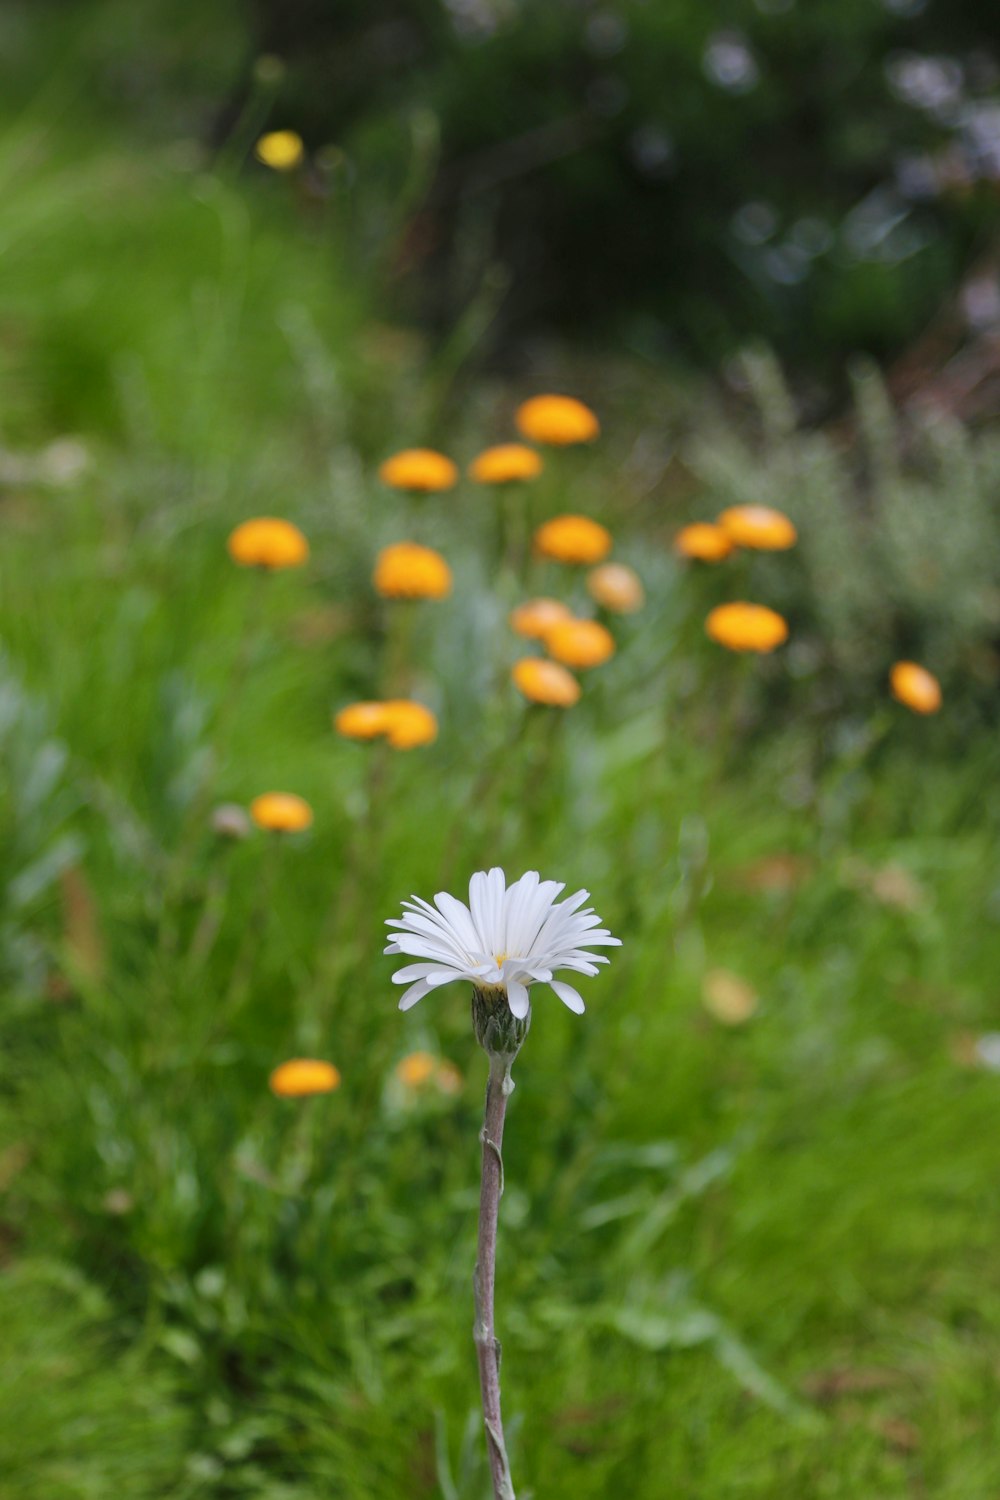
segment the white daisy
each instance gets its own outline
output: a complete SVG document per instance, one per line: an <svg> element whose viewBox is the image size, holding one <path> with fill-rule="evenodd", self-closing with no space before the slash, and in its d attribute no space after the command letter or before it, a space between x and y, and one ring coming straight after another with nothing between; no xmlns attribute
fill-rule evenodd
<svg viewBox="0 0 1000 1500"><path fill-rule="evenodd" d="M585 1004L576 989L552 976L559 969L595 976L608 957L585 950L621 944L605 929L591 908L582 908L590 893L582 889L556 905L554 898L564 890L564 883L540 880L538 873L531 870L507 887L503 870L496 868L471 876L468 905L447 893L437 893L433 905L417 897L403 904L404 918L386 923L397 932L384 951L388 954L403 954L422 960L397 970L392 982L409 985L398 1005L407 1011L433 989L456 980L469 980L478 991L503 992L515 1020L523 1020L529 1013L529 988L534 982L549 984L560 1000L575 1013L583 1013Z"/></svg>

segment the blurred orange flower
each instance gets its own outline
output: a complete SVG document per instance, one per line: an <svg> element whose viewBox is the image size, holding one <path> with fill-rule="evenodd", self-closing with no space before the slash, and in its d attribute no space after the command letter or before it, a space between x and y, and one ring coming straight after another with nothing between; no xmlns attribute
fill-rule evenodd
<svg viewBox="0 0 1000 1500"><path fill-rule="evenodd" d="M292 1059L280 1065L271 1072L269 1082L272 1092L280 1097L295 1098L335 1091L341 1085L340 1071L330 1063L315 1059Z"/></svg>
<svg viewBox="0 0 1000 1500"><path fill-rule="evenodd" d="M427 1083L434 1075L437 1064L435 1057L427 1051L415 1051L402 1059L397 1065L395 1070L397 1078L407 1087L416 1089Z"/></svg>
<svg viewBox="0 0 1000 1500"><path fill-rule="evenodd" d="M302 565L309 557L309 545L303 533L292 523L279 518L261 517L247 520L235 528L228 538L227 547L231 557L238 565L278 570Z"/></svg>
<svg viewBox="0 0 1000 1500"><path fill-rule="evenodd" d="M926 669L918 664L910 661L901 661L894 664L890 674L890 686L892 694L898 701L915 712L924 715L936 713L942 706L942 692L937 678Z"/></svg>
<svg viewBox="0 0 1000 1500"><path fill-rule="evenodd" d="M387 725L385 707L384 703L377 701L364 701L345 706L335 715L333 722L336 732L348 738L370 740L386 732Z"/></svg>
<svg viewBox="0 0 1000 1500"><path fill-rule="evenodd" d="M512 669L512 678L519 691L532 702L551 706L568 707L578 703L581 691L579 683L564 667L553 661L531 657L518 660Z"/></svg>
<svg viewBox="0 0 1000 1500"><path fill-rule="evenodd" d="M384 735L395 749L405 750L432 743L437 738L438 724L435 715L422 704L413 700L394 699L390 700L361 702L347 706L336 714L333 721L335 730L346 737L361 740L372 740Z"/></svg>
<svg viewBox="0 0 1000 1500"><path fill-rule="evenodd" d="M519 443L509 443L488 448L478 455L469 467L468 474L474 481L484 484L502 484L535 478L541 471L543 466L541 457L532 449Z"/></svg>
<svg viewBox="0 0 1000 1500"><path fill-rule="evenodd" d="M535 533L534 544L536 553L553 560L573 564L592 564L602 561L612 549L611 533L603 526L587 517L575 514L564 514L542 524Z"/></svg>
<svg viewBox="0 0 1000 1500"><path fill-rule="evenodd" d="M508 617L511 628L519 635L528 639L543 638L547 630L557 622L572 619L572 614L569 608L560 601L546 597L541 597L524 602L515 608Z"/></svg>
<svg viewBox="0 0 1000 1500"><path fill-rule="evenodd" d="M720 526L705 522L696 522L683 527L674 538L674 550L680 557L707 562L718 562L728 557L733 550L733 543L729 535Z"/></svg>
<svg viewBox="0 0 1000 1500"><path fill-rule="evenodd" d="M257 140L254 149L254 153L258 161L274 170L287 171L294 169L302 161L304 154L304 145L300 136L294 131L285 129L266 133Z"/></svg>
<svg viewBox="0 0 1000 1500"><path fill-rule="evenodd" d="M734 545L748 549L763 550L785 550L792 547L797 539L797 531L790 519L778 510L760 505L735 506L722 512L718 518L718 525L727 533Z"/></svg>
<svg viewBox="0 0 1000 1500"><path fill-rule="evenodd" d="M270 792L256 797L250 804L250 815L257 826L268 831L293 832L301 831L310 827L313 821L313 813L309 804L296 794L284 792Z"/></svg>
<svg viewBox="0 0 1000 1500"><path fill-rule="evenodd" d="M713 640L733 651L768 653L784 642L788 636L788 624L781 615L766 606L743 602L733 602L721 605L712 610L706 619L706 631Z"/></svg>
<svg viewBox="0 0 1000 1500"><path fill-rule="evenodd" d="M643 585L637 573L630 567L624 564L609 562L597 566L587 576L587 588L595 601L610 612L626 614L636 612L642 608L645 601Z"/></svg>
<svg viewBox="0 0 1000 1500"><path fill-rule="evenodd" d="M434 1078L435 1085L443 1094L454 1095L461 1092L464 1084L463 1076L455 1065L447 1060L441 1060L436 1067Z"/></svg>
<svg viewBox="0 0 1000 1500"><path fill-rule="evenodd" d="M736 1026L744 1023L754 1015L758 1007L758 997L752 986L739 975L725 968L712 968L705 973L702 983L702 999L707 1010L722 1024Z"/></svg>
<svg viewBox="0 0 1000 1500"><path fill-rule="evenodd" d="M544 635L544 643L551 656L565 665L579 669L592 668L608 660L616 650L614 638L605 626L596 621L571 619L552 624Z"/></svg>
<svg viewBox="0 0 1000 1500"><path fill-rule="evenodd" d="M413 599L423 598L442 599L450 593L452 585L451 569L441 554L431 548L409 542L401 542L385 548L378 554L373 575L374 587L383 597Z"/></svg>
<svg viewBox="0 0 1000 1500"><path fill-rule="evenodd" d="M600 428L596 415L580 401L563 395L545 394L529 399L518 408L515 415L516 426L522 435L532 441L552 446L567 446L591 442L599 436Z"/></svg>
<svg viewBox="0 0 1000 1500"><path fill-rule="evenodd" d="M383 482L394 488L410 492L429 493L445 491L453 487L459 478L457 467L451 459L435 450L419 448L404 450L390 457L381 464L378 473Z"/></svg>
<svg viewBox="0 0 1000 1500"><path fill-rule="evenodd" d="M396 699L384 701L383 707L385 718L385 730L390 746L400 750L406 750L433 743L438 734L438 722L434 714L422 704L412 700Z"/></svg>

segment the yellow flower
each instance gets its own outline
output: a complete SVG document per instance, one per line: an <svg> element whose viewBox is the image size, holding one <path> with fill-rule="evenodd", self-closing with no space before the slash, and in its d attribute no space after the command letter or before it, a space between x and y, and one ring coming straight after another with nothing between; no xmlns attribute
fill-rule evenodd
<svg viewBox="0 0 1000 1500"><path fill-rule="evenodd" d="M720 526L705 522L696 522L682 528L674 538L674 550L680 557L713 563L727 558L733 550L733 543L729 535Z"/></svg>
<svg viewBox="0 0 1000 1500"><path fill-rule="evenodd" d="M579 669L590 668L601 664L609 659L615 652L615 640L605 626L596 621L572 619L555 623L545 632L544 643L551 656L565 665Z"/></svg>
<svg viewBox="0 0 1000 1500"><path fill-rule="evenodd" d="M558 447L591 442L599 436L600 428L596 415L580 401L567 396L547 394L531 398L519 407L515 415L515 422L520 433L531 441Z"/></svg>
<svg viewBox="0 0 1000 1500"><path fill-rule="evenodd" d="M235 528L228 538L227 547L232 559L241 566L266 568L272 571L299 566L305 563L309 555L309 544L302 532L292 523L279 518L261 517L247 520Z"/></svg>
<svg viewBox="0 0 1000 1500"><path fill-rule="evenodd" d="M890 686L892 694L898 701L915 712L925 716L938 712L942 703L942 694L939 682L927 669L911 661L901 661L894 664L890 674Z"/></svg>
<svg viewBox="0 0 1000 1500"><path fill-rule="evenodd" d="M512 678L515 685L526 698L535 703L563 707L573 706L579 699L581 690L577 681L564 667L553 661L529 657L517 661L512 670Z"/></svg>
<svg viewBox="0 0 1000 1500"><path fill-rule="evenodd" d="M299 165L304 155L304 145L300 136L292 130L279 130L264 134L257 141L254 148L254 154L261 163L277 171L289 171Z"/></svg>
<svg viewBox="0 0 1000 1500"><path fill-rule="evenodd" d="M597 603L610 612L626 614L636 612L642 608L645 601L644 589L637 573L627 565L609 562L597 566L587 575L587 589Z"/></svg>
<svg viewBox="0 0 1000 1500"><path fill-rule="evenodd" d="M784 642L788 636L788 624L781 615L766 606L742 602L722 604L711 611L706 620L706 631L713 640L733 651L768 653Z"/></svg>
<svg viewBox="0 0 1000 1500"><path fill-rule="evenodd" d="M535 550L539 555L561 562L575 564L592 564L602 561L612 549L611 533L602 525L584 516L573 514L566 514L551 519L537 529L534 539Z"/></svg>
<svg viewBox="0 0 1000 1500"><path fill-rule="evenodd" d="M540 597L525 602L515 608L508 617L511 628L519 635L527 639L542 639L549 628L555 623L573 618L570 609L560 601L546 597Z"/></svg>
<svg viewBox="0 0 1000 1500"><path fill-rule="evenodd" d="M519 443L509 443L488 448L478 455L468 469L469 477L479 483L493 485L527 480L536 477L541 471L543 466L541 458L533 449Z"/></svg>
<svg viewBox="0 0 1000 1500"><path fill-rule="evenodd" d="M792 547L797 539L796 528L788 517L778 510L760 505L735 506L722 512L718 518L718 524L736 546L758 550L785 550Z"/></svg>
<svg viewBox="0 0 1000 1500"><path fill-rule="evenodd" d="M435 1057L427 1051L415 1051L402 1059L397 1065L395 1070L397 1078L408 1088L416 1089L421 1087L433 1077L437 1065Z"/></svg>
<svg viewBox="0 0 1000 1500"><path fill-rule="evenodd" d="M414 750L420 745L432 745L437 738L438 722L430 710L421 703L416 703L410 698L389 698L382 706L385 712L385 735L394 750Z"/></svg>
<svg viewBox="0 0 1000 1500"><path fill-rule="evenodd" d="M296 832L309 828L313 821L313 813L309 804L302 798L292 793L282 792L269 792L254 799L250 805L250 814L257 826L268 831L285 832Z"/></svg>
<svg viewBox="0 0 1000 1500"><path fill-rule="evenodd" d="M387 729L387 720L384 703L376 701L363 701L346 706L335 715L333 722L336 732L348 738L363 740L373 739L385 733Z"/></svg>
<svg viewBox="0 0 1000 1500"><path fill-rule="evenodd" d="M425 449L410 449L401 451L383 462L378 472L383 482L394 488L410 492L429 493L444 491L453 487L458 479L458 469L451 459L435 450Z"/></svg>
<svg viewBox="0 0 1000 1500"><path fill-rule="evenodd" d="M452 585L451 569L441 554L433 549L412 542L401 542L385 548L378 554L373 575L374 587L382 597L412 599L424 598L441 599L450 593Z"/></svg>
<svg viewBox="0 0 1000 1500"><path fill-rule="evenodd" d="M269 1082L272 1092L281 1097L291 1098L302 1097L335 1091L341 1084L341 1075L335 1066L325 1061L313 1059L292 1059L280 1065L271 1073Z"/></svg>

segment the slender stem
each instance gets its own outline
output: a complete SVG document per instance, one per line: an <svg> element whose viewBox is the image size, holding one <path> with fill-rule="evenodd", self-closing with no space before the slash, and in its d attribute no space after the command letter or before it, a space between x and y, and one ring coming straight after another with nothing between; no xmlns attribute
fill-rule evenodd
<svg viewBox="0 0 1000 1500"><path fill-rule="evenodd" d="M389 611L385 657L386 697L405 696L411 692L413 672L413 638L416 622L416 601L404 599L389 602Z"/></svg>
<svg viewBox="0 0 1000 1500"><path fill-rule="evenodd" d="M217 775L226 758L242 695L258 639L258 626L262 613L267 582L264 569L255 569L245 593L244 612L236 650L216 714L204 770L182 821L175 852L167 870L162 904L159 949L162 955L174 955L179 944L180 914L177 907L205 826L217 784Z"/></svg>
<svg viewBox="0 0 1000 1500"><path fill-rule="evenodd" d="M482 1176L477 1256L474 1278L475 1313L474 1330L491 1475L495 1500L515 1500L503 1434L500 1392L500 1369L501 1347L495 1333L494 1305L496 1245L499 1204L503 1189L502 1139L508 1097L513 1088L508 1060L491 1052L484 1121L482 1132Z"/></svg>

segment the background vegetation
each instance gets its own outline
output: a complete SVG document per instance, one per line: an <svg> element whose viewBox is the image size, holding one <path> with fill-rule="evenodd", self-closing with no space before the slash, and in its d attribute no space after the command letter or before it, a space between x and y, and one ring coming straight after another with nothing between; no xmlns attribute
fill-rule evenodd
<svg viewBox="0 0 1000 1500"><path fill-rule="evenodd" d="M381 924L412 891L428 894L493 861L586 885L624 947L590 991L584 1019L540 997L509 1118L498 1303L514 1473L538 1496L908 1496L987 1500L1000 1487L996 976L1000 969L997 759L997 434L940 401L896 413L872 364L851 363L854 399L834 426L806 431L770 355L742 356L721 388L614 343L519 342L486 360L492 303L480 286L443 339L398 319L405 296L368 252L407 222L377 107L362 127L393 191L359 173L342 194L242 165L257 117L224 125L255 44L235 49L237 13L100 7L4 10L10 100L0 147L4 210L0 291L0 1143L0 1495L6 1500L439 1496L479 1500L487 1483L475 1403L470 1297L483 1067L459 990L397 1016ZM571 389L599 409L605 432L595 449L552 457L531 501L535 516L578 509L605 521L648 592L643 613L614 623L619 650L559 723L518 701L506 674L519 649L504 620L518 592L497 565L495 497L471 485L416 505L377 483L378 460L409 442L434 442L463 462L509 433L516 400L543 388ZM377 547L408 534L440 547L456 572L453 597L415 612L411 687L441 718L437 744L383 761L332 735L330 710L380 691L397 626L368 583ZM796 551L691 571L670 552L678 525L744 499L780 505L800 526ZM312 541L310 568L257 583L225 556L228 530L253 513L288 515ZM739 662L703 638L708 607L743 594L786 612L793 638L773 659ZM220 840L206 809L277 787L308 797L316 824L296 840ZM332 1058L344 1076L338 1093L298 1105L269 1095L269 1070L302 1051ZM884 676L897 655L914 654L942 677L945 711L924 721L888 700ZM456 1065L460 1089L406 1089L396 1067L419 1047ZM585 600L576 578L535 562L519 588Z"/></svg>
<svg viewBox="0 0 1000 1500"><path fill-rule="evenodd" d="M25 96L60 73L76 95L73 114L99 111L153 141L170 135L216 147L265 117L301 132L314 162L301 191L349 229L355 263L378 275L383 304L444 334L473 306L493 324L481 351L517 361L525 338L546 330L590 335L657 361L695 358L713 366L748 337L764 336L804 375L814 401L841 388L842 360L860 349L893 362L933 326L931 361L994 328L1000 315L988 279L995 267L1000 173L1000 26L991 8L966 0L817 0L731 0L724 8L685 0L353 0L252 0L151 0L139 10L124 0L45 0L38 6L11 0L0 26L10 90Z"/></svg>

